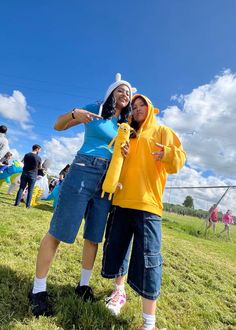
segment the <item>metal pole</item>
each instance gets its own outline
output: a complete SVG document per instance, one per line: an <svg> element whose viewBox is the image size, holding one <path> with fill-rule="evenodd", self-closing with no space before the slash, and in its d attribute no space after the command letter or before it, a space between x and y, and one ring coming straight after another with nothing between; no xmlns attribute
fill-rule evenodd
<svg viewBox="0 0 236 330"><path fill-rule="evenodd" d="M219 200L216 204L216 208L217 207L228 191L231 187L232 186L229 186Z"/></svg>

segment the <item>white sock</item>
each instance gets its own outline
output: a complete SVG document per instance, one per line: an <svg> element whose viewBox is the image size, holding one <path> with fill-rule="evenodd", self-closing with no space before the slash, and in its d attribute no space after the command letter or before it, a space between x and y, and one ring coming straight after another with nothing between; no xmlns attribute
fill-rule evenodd
<svg viewBox="0 0 236 330"><path fill-rule="evenodd" d="M84 286L84 285L88 286L89 285L89 281L92 273L92 269L88 270L90 269L83 269L82 267L81 273L80 286Z"/></svg>
<svg viewBox="0 0 236 330"><path fill-rule="evenodd" d="M145 330L151 330L155 327L155 323L156 319L155 315L152 315L143 313L143 318L144 322L143 327Z"/></svg>
<svg viewBox="0 0 236 330"><path fill-rule="evenodd" d="M35 294L41 292L46 291L46 285L47 277L41 278L37 278L35 275L34 281L32 293Z"/></svg>
<svg viewBox="0 0 236 330"><path fill-rule="evenodd" d="M125 292L125 288L124 284L119 284L121 285L115 284L115 290L120 290L121 292Z"/></svg>

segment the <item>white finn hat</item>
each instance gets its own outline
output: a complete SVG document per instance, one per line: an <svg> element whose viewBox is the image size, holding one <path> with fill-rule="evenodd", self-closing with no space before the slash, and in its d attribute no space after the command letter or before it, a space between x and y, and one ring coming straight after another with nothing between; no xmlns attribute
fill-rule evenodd
<svg viewBox="0 0 236 330"><path fill-rule="evenodd" d="M117 73L115 77L116 81L110 85L106 92L103 102L103 104L104 104L112 92L119 86L124 84L125 85L129 88L130 92L130 101L132 98L132 94L136 92L136 89L132 87L131 87L130 83L126 81L121 79L121 74L119 73Z"/></svg>

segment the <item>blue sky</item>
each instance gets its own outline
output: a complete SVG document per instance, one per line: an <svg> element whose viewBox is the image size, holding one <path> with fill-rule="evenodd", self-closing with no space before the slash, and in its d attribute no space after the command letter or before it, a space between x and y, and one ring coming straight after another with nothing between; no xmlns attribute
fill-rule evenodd
<svg viewBox="0 0 236 330"><path fill-rule="evenodd" d="M102 99L109 84L113 82L116 71L120 72L123 78L131 82L141 93L146 94L161 111L161 122L174 128L182 138L189 156L188 171L184 180L197 174L199 186L205 178L234 183L235 178L231 164L235 164L236 156L232 150L235 146L232 142L235 136L225 136L225 142L229 149L226 167L211 155L212 143L217 147L217 153L221 154L226 150L216 136L223 133L219 125L223 113L226 119L231 116L236 101L234 96L236 65L236 22L235 18L236 4L235 0L195 1L190 0L172 1L165 0L133 1L48 1L10 0L0 2L0 97L0 121L9 127L8 135L10 146L18 157L29 151L32 144L39 143L43 146L42 157L52 155L55 150L63 155L52 158L57 160L58 168L72 156L81 140L82 125L62 133L53 130L53 124L58 115L71 109ZM214 95L221 96L220 100L225 106L224 111L218 113L218 121L207 116L215 110ZM196 102L201 108L201 115L212 124L204 129L204 120L199 122L194 114ZM201 143L201 151L198 156L199 140ZM224 124L224 131L232 132L232 128L226 129ZM202 147L209 145L204 151ZM19 91L16 96L13 91Z"/></svg>

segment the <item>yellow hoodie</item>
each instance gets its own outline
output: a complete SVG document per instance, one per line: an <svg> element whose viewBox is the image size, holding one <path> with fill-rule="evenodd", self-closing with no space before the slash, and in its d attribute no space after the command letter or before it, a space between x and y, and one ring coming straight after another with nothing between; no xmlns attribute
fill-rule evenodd
<svg viewBox="0 0 236 330"><path fill-rule="evenodd" d="M122 189L117 189L113 198L113 205L119 206L123 208L127 208L147 211L162 216L162 197L166 181L167 175L173 173L177 173L185 163L186 157L179 139L173 130L165 126L158 126L155 116L155 110L152 104L148 98L137 93L133 98L142 97L148 103L148 114L146 119L138 131L137 137L130 140L130 148L129 153L124 162L119 181L122 185ZM164 145L164 155L160 162L154 159L153 151L158 151L158 147L154 144L157 143Z"/></svg>

